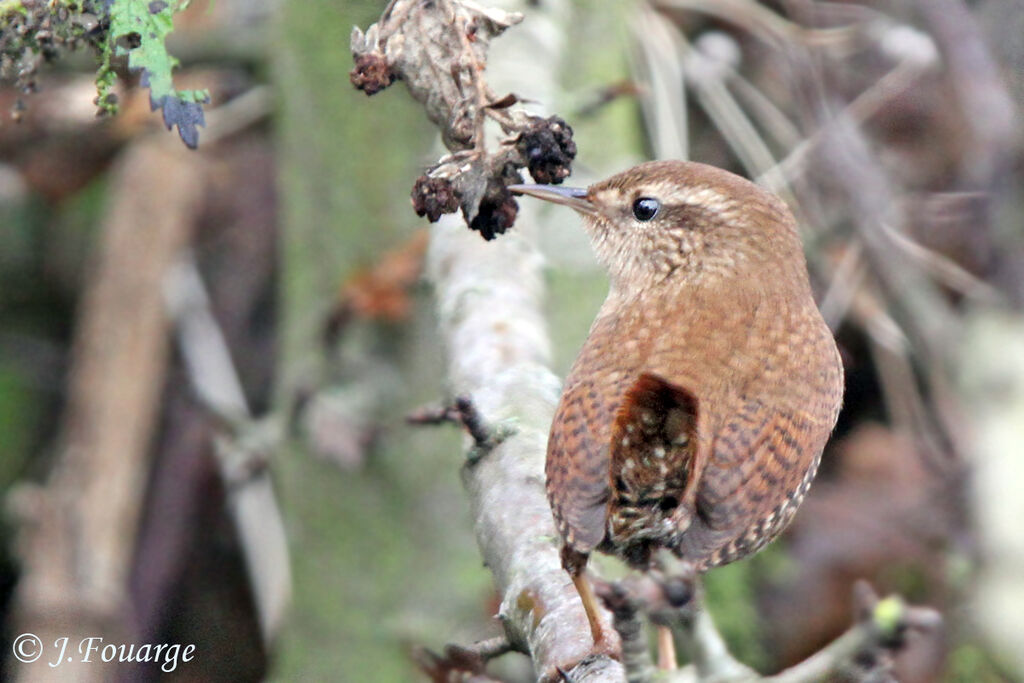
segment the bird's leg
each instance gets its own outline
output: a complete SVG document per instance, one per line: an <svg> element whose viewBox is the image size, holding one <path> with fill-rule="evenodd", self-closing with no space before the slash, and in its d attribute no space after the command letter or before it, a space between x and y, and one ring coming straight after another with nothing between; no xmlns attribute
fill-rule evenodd
<svg viewBox="0 0 1024 683"><path fill-rule="evenodd" d="M671 671L678 668L677 660L673 636L671 629L667 626L657 625L658 667L661 670Z"/></svg>
<svg viewBox="0 0 1024 683"><path fill-rule="evenodd" d="M588 558L587 554L576 551L567 544L562 546L561 555L562 567L568 572L581 599L588 621L596 649L605 649L607 645L606 637L598 616L598 605L596 596L590 583L584 575Z"/></svg>
<svg viewBox="0 0 1024 683"><path fill-rule="evenodd" d="M603 645L605 638L603 629L598 618L597 610L598 608L595 595L591 586L581 569L580 573L572 574L573 582L580 596L589 624L594 642L596 646Z"/></svg>

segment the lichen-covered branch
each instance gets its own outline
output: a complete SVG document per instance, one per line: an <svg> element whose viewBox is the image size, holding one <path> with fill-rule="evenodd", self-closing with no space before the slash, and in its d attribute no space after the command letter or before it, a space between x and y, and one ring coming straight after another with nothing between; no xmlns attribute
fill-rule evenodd
<svg viewBox="0 0 1024 683"><path fill-rule="evenodd" d="M557 666L569 669L589 657L593 644L581 602L559 561L556 533L544 491L543 465L547 433L559 393L559 381L547 367L549 354L546 328L539 311L542 288L539 254L516 233L493 243L483 243L453 220L443 220L435 230L428 258L429 272L437 293L441 327L449 350L449 384L456 394L468 396L489 425L513 426L515 430L464 470L464 480L472 506L478 542L502 599L500 615L513 648L531 654L538 675L557 681ZM576 671L575 681L621 680L624 676L620 663L602 657L590 663L586 678Z"/></svg>
<svg viewBox="0 0 1024 683"><path fill-rule="evenodd" d="M463 476L473 514L478 543L502 600L499 612L510 648L529 654L539 678L549 681L561 680L563 673L575 681L622 681L626 677L621 663L594 652L588 621L569 577L562 569L558 553L558 539L544 491L543 467L547 434L560 390L559 380L549 369L549 343L541 309L541 257L520 230L488 244L482 241L456 220L444 217L433 231L426 267L437 294L440 326L448 349L448 382L451 393L467 399L458 413L463 421L471 404L479 438L485 429L501 437L483 439L487 448L466 440L475 457L464 464ZM482 187L496 178L483 169L496 159L516 159L519 168L530 154L518 122L551 120L502 110L519 98L493 98L481 75L487 41L511 22L509 13L484 10L469 2L412 3L399 1L391 4L381 21L363 34L357 31L352 42L357 63L367 64L367 53L384 59L391 74L407 83L411 94L424 105L453 154L427 174L433 179L449 173L470 224L485 210L466 206L467 193L483 196ZM494 157L479 147L484 144L475 129L462 127L465 120L480 124L480 102L490 103L486 116L517 137ZM542 56L536 45L521 50L510 69ZM431 36L429 57L415 43ZM560 180L569 170L555 172L544 180ZM530 169L537 176L545 173L536 162ZM473 31L455 35L475 24Z"/></svg>

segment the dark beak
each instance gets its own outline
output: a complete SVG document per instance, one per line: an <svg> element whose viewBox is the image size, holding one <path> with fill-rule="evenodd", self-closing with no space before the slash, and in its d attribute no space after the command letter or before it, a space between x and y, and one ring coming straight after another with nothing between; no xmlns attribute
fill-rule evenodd
<svg viewBox="0 0 1024 683"><path fill-rule="evenodd" d="M527 195L558 204L566 205L582 213L591 214L596 214L596 207L588 198L588 190L584 188L565 187L558 185L526 184L514 184L507 187L515 194Z"/></svg>

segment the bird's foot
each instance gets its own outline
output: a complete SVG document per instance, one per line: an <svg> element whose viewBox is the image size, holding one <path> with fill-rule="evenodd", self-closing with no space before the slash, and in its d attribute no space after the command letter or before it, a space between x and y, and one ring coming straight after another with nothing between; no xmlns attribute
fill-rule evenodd
<svg viewBox="0 0 1024 683"><path fill-rule="evenodd" d="M466 455L467 465L474 465L507 438L516 433L516 428L512 421L507 421L497 424L488 423L468 396L461 396L456 398L454 408L458 415L461 423L473 439L474 445Z"/></svg>
<svg viewBox="0 0 1024 683"><path fill-rule="evenodd" d="M481 641L469 646L447 645L441 655L422 647L413 648L412 656L419 669L425 673L432 680L438 681L457 680L492 680L486 677L486 666L489 661L515 649L505 637L501 636Z"/></svg>
<svg viewBox="0 0 1024 683"><path fill-rule="evenodd" d="M693 563L679 558L667 549L661 549L654 558L651 576L660 587L668 608L679 609L687 606L693 601L698 589L698 573Z"/></svg>
<svg viewBox="0 0 1024 683"><path fill-rule="evenodd" d="M473 445L466 454L466 464L470 466L474 465L505 440L516 433L517 427L514 420L505 420L496 424L491 424L486 421L469 396L461 396L456 398L453 404L441 407L422 408L406 416L407 422L418 425L432 425L451 423L462 426L473 439Z"/></svg>
<svg viewBox="0 0 1024 683"><path fill-rule="evenodd" d="M617 661L622 659L620 638L608 632L612 629L599 627L599 631L596 635L592 633L594 640L592 654L596 656L606 656Z"/></svg>

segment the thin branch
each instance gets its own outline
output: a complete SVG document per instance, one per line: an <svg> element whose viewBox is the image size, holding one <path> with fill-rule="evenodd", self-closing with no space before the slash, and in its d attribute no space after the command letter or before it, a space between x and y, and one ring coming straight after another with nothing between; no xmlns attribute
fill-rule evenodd
<svg viewBox="0 0 1024 683"><path fill-rule="evenodd" d="M659 7L702 12L742 26L747 30L772 43L784 46L796 44L844 47L850 44L856 33L858 26L844 26L836 28L818 29L801 26L753 0L656 0L655 5Z"/></svg>
<svg viewBox="0 0 1024 683"><path fill-rule="evenodd" d="M168 274L165 286L167 305L175 324L180 349L193 387L202 404L230 428L214 443L221 478L225 481L230 513L236 525L251 584L264 643L270 644L282 623L291 595L291 576L286 534L266 462L278 439L274 425L262 424L253 420L226 341L212 313L206 289L191 254L185 254Z"/></svg>
<svg viewBox="0 0 1024 683"><path fill-rule="evenodd" d="M858 125L865 123L887 103L904 92L935 64L936 56L932 47L931 60L926 57L927 49L922 47L911 51L891 70L847 105L837 116L853 122ZM806 171L810 154L826 138L826 131L823 126L806 137L790 151L788 155L774 166L761 172L756 181L775 191L787 187ZM896 27L908 31L904 35L912 35L924 42L929 38L904 27Z"/></svg>
<svg viewBox="0 0 1024 683"><path fill-rule="evenodd" d="M612 611L614 627L622 639L622 660L626 670L629 683L648 683L653 680L655 673L654 663L651 657L647 634L647 622L643 603L634 592L622 582L609 583L594 578L595 591L607 607Z"/></svg>
<svg viewBox="0 0 1024 683"><path fill-rule="evenodd" d="M773 683L801 683L836 679L854 672L864 678L872 671L863 669L870 667L885 669L889 664L889 654L903 645L909 631L936 635L942 626L942 619L938 612L929 608L908 606L894 595L881 600L866 582L859 582L853 589L860 619L851 629L824 648L802 662L764 680Z"/></svg>
<svg viewBox="0 0 1024 683"><path fill-rule="evenodd" d="M423 648L414 649L413 656L422 671L438 683L449 683L450 681L470 679L475 683L483 683L495 680L486 676L486 665L490 660L503 655L513 650L511 643L504 637L496 637L465 646L447 645L442 656Z"/></svg>
<svg viewBox="0 0 1024 683"><path fill-rule="evenodd" d="M738 59L739 48L726 34L716 33L709 38L703 35L694 46L684 38L680 37L684 47L683 67L700 103L714 123L749 175L756 178L775 164L774 157L760 134L727 88L726 83L732 70L725 51L720 49L707 49L714 44L733 43L733 49Z"/></svg>
<svg viewBox="0 0 1024 683"><path fill-rule="evenodd" d="M942 626L941 616L933 609L906 605L897 595L881 599L865 581L854 586L855 624L844 634L800 663L775 675L763 677L734 658L704 605L701 588L684 564L672 558L665 568L642 575L633 575L617 583L598 585L599 593L615 614L617 627L627 627L623 633L624 653L645 640L634 633L640 612L646 612L654 623L673 628L688 654L692 664L676 671L662 672L660 680L682 683L713 681L717 683L809 683L853 676L857 681L888 670L894 654L906 645L909 635L939 637ZM643 654L635 658L626 658L631 682L650 680L650 656Z"/></svg>
<svg viewBox="0 0 1024 683"><path fill-rule="evenodd" d="M447 424L460 424L461 420L459 412L454 406L446 405L432 405L416 409L405 416L406 422L413 425L433 426Z"/></svg>
<svg viewBox="0 0 1024 683"><path fill-rule="evenodd" d="M456 399L455 407L461 423L467 430L477 448L491 448L497 444L496 429L488 425L469 397L461 396Z"/></svg>
<svg viewBox="0 0 1024 683"><path fill-rule="evenodd" d="M936 41L944 59L963 119L973 143L963 169L962 186L972 190L990 190L999 185L1007 174L1002 173L1010 162L1012 145L1006 143L1020 134L1019 117L1013 98L1007 90L998 64L994 60L968 7L962 0L918 0L913 3L924 19Z"/></svg>
<svg viewBox="0 0 1024 683"><path fill-rule="evenodd" d="M681 64L684 47L677 30L664 16L654 11L647 4L640 4L633 27L636 38L633 42L635 46L632 69L637 75L637 80L647 84L643 89L640 99L655 158L672 159L689 159L689 136L686 111L687 104L684 83L684 71Z"/></svg>

